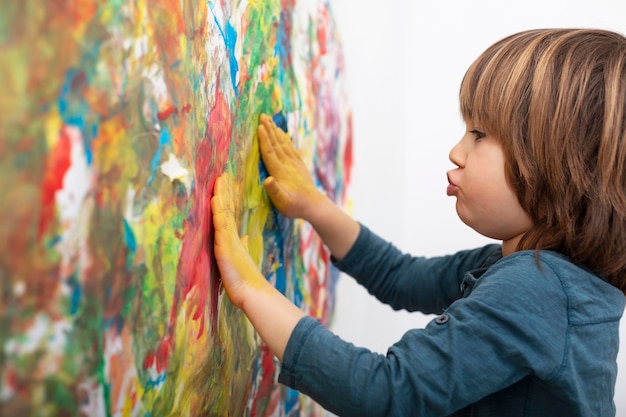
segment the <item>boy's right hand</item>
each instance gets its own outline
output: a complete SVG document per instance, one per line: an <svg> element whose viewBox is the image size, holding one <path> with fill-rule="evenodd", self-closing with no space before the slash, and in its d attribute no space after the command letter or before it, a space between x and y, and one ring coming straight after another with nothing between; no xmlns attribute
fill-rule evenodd
<svg viewBox="0 0 626 417"><path fill-rule="evenodd" d="M263 183L265 189L276 208L284 215L290 218L301 218L309 221L314 212L315 206L327 198L316 186L311 175L287 134L274 123L271 117L261 114L257 132L259 140L262 159L270 175Z"/></svg>

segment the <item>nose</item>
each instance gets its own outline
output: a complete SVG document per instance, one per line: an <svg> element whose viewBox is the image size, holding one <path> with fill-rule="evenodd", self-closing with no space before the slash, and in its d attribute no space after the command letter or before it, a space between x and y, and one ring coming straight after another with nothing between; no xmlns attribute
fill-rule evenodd
<svg viewBox="0 0 626 417"><path fill-rule="evenodd" d="M449 159L452 163L458 167L462 167L463 165L464 158L463 156L464 154L462 150L461 143L463 141L460 141L450 150L449 155Z"/></svg>

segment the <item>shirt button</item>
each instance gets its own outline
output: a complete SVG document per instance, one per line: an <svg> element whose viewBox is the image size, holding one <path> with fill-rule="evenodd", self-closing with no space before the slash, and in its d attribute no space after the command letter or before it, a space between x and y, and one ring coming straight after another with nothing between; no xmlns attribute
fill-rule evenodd
<svg viewBox="0 0 626 417"><path fill-rule="evenodd" d="M449 321L449 317L447 314L443 314L435 318L435 322L438 324L444 324Z"/></svg>

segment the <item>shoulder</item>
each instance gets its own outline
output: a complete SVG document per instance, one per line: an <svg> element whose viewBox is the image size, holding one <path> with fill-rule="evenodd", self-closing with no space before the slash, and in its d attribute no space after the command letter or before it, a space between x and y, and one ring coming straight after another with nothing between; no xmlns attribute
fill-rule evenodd
<svg viewBox="0 0 626 417"><path fill-rule="evenodd" d="M559 305L567 310L570 324L582 324L596 321L619 320L624 308L625 298L621 291L590 271L569 261L566 256L552 251L520 251L500 259L484 274L481 284L485 285L484 290L489 289L495 296L511 302L511 297L530 306L535 305L548 304L552 306Z"/></svg>

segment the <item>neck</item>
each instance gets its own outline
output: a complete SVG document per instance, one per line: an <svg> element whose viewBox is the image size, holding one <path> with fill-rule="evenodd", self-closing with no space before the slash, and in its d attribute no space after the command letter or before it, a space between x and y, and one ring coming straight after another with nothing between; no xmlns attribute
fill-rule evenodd
<svg viewBox="0 0 626 417"><path fill-rule="evenodd" d="M521 239L524 235L524 233L520 233L520 234L508 239L502 241L502 252L503 256L506 256L518 251L518 245Z"/></svg>

